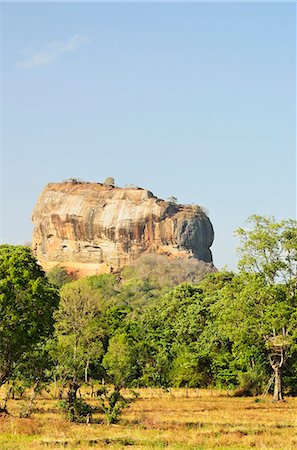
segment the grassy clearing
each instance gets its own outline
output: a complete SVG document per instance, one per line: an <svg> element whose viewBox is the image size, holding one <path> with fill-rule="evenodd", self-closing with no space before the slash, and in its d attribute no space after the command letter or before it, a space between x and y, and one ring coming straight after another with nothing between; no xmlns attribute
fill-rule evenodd
<svg viewBox="0 0 297 450"><path fill-rule="evenodd" d="M270 397L262 398L232 398L221 392L206 390L189 390L188 399L185 390L175 389L167 393L160 390L142 389L138 400L125 411L119 425L105 425L101 415L95 413L92 424L71 424L65 421L57 405L57 401L48 394L38 398L36 411L30 419L18 419L18 409L23 401L11 400L8 406L11 414L0 417L0 449L19 450L17 449L44 450L54 448L63 448L83 450L91 448L104 449L122 449L128 447L135 449L148 449L169 448L182 450L193 449L210 449L215 448L236 450L246 448L269 449L297 449L297 398L288 398L282 403L273 403ZM98 405L98 400L88 399L93 406ZM90 397L86 390L83 396Z"/></svg>

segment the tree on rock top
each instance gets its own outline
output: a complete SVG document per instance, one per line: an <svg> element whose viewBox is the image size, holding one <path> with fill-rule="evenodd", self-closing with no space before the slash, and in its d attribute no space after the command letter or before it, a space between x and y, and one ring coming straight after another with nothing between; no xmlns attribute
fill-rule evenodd
<svg viewBox="0 0 297 450"><path fill-rule="evenodd" d="M113 177L107 177L104 182L104 185L108 187L114 187L115 183L115 181Z"/></svg>

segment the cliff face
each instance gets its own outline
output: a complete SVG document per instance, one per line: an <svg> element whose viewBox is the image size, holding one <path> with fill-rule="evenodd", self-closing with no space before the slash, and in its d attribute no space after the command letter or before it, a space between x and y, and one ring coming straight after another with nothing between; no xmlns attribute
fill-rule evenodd
<svg viewBox="0 0 297 450"><path fill-rule="evenodd" d="M43 268L47 270L58 264L72 270L77 270L81 275L85 275L119 270L125 265L145 252L163 254L188 258L193 257L206 262L212 262L210 247L213 241L213 229L210 221L203 211L197 206L174 205L157 198L149 191L138 188L115 188L93 183L76 183L66 182L47 185L41 194L34 209L32 219L35 226L33 234L33 247L35 254Z"/></svg>

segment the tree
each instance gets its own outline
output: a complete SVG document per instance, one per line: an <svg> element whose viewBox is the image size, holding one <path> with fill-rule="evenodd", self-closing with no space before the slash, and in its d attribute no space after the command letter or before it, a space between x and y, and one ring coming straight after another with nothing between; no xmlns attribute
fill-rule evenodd
<svg viewBox="0 0 297 450"><path fill-rule="evenodd" d="M99 290L101 295L106 299L108 300L109 298L114 296L118 293L119 289L118 285L119 281L117 277L113 274L101 274L99 275L94 275L90 276L87 278L88 282L89 285L95 289Z"/></svg>
<svg viewBox="0 0 297 450"><path fill-rule="evenodd" d="M71 273L71 274L63 267L57 265L50 270L48 271L46 275L50 283L58 288L60 288L65 284L74 280L75 278L75 274Z"/></svg>
<svg viewBox="0 0 297 450"><path fill-rule="evenodd" d="M177 203L177 197L173 196L169 196L171 197L168 197L167 202L171 204L176 205Z"/></svg>
<svg viewBox="0 0 297 450"><path fill-rule="evenodd" d="M80 184L84 182L79 178L72 177L66 180L64 180L64 182L69 183L76 184Z"/></svg>
<svg viewBox="0 0 297 450"><path fill-rule="evenodd" d="M36 344L35 347L28 352L24 353L16 367L15 374L16 380L23 382L25 386L32 389L32 393L27 408L21 411L21 417L30 417L33 411L36 396L52 379L52 372L53 362L50 356L49 348L51 344L51 340L44 340L44 342L41 341Z"/></svg>
<svg viewBox="0 0 297 450"><path fill-rule="evenodd" d="M205 365L205 358L202 349L199 344L208 316L208 305L205 303L202 288L185 283L175 287L160 300L152 304L145 312L142 319L143 323L142 340L140 345L139 358L142 368L142 381L152 385L166 386L170 383L176 385L204 385L207 378L207 371Z"/></svg>
<svg viewBox="0 0 297 450"><path fill-rule="evenodd" d="M51 336L53 329L53 313L58 304L59 298L57 290L50 285L44 273L33 256L29 248L21 246L1 245L0 250L0 386L12 378L15 368L24 354L28 353L36 347L37 343Z"/></svg>
<svg viewBox="0 0 297 450"><path fill-rule="evenodd" d="M55 335L57 342L56 351L55 353L60 373L63 378L69 382L69 387L67 395L68 410L74 412L69 415L70 420L75 420L75 408L77 391L84 380L88 381L88 371L91 364L97 362L102 357L103 351L103 346L102 342L104 335L104 331L101 325L100 316L102 308L100 294L93 288L89 285L88 280L84 279L65 284L61 290L61 299L59 307L55 314Z"/></svg>
<svg viewBox="0 0 297 450"><path fill-rule="evenodd" d="M239 263L240 274L233 279L232 283L224 287L220 292L220 299L214 306L217 326L221 329L223 335L232 342L232 351L236 353L238 359L249 361L251 366L257 361L264 365L263 357L270 362L274 377L274 401L282 400L282 371L290 357L296 355L297 300L296 296L297 288L297 220L284 220L278 223L274 219L257 216L253 216L248 220L252 227L246 230L241 228L236 232L241 241L240 253L242 257Z"/></svg>
<svg viewBox="0 0 297 450"><path fill-rule="evenodd" d="M263 277L268 285L275 285L279 283L283 284L286 288L289 302L290 300L293 305L296 300L297 284L297 220L283 220L277 223L274 218L265 217L254 215L249 218L247 223L253 227L248 229L240 228L236 230L236 234L240 239L241 245L239 249L241 256L239 263L239 269L246 272L257 274Z"/></svg>
<svg viewBox="0 0 297 450"><path fill-rule="evenodd" d="M114 187L115 183L115 181L113 177L107 177L104 182L103 184L108 187Z"/></svg>
<svg viewBox="0 0 297 450"><path fill-rule="evenodd" d="M112 337L109 342L108 350L103 359L102 363L111 379L116 389L120 390L122 388L126 386L132 380L135 373L136 363L136 357L132 342L126 334L122 333Z"/></svg>
<svg viewBox="0 0 297 450"><path fill-rule="evenodd" d="M104 385L98 393L101 398L101 405L106 417L107 423L115 423L118 421L123 409L127 407L136 398L132 391L133 396L130 398L123 396L121 392L122 388L128 386L135 376L136 368L136 355L134 346L132 341L127 334L122 333L115 335L110 339L108 349L103 359L102 363L108 375L114 386L113 391L109 392Z"/></svg>

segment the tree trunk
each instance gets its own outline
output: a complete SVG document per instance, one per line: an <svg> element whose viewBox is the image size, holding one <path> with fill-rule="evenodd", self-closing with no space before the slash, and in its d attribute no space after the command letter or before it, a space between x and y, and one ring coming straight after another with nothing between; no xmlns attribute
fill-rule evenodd
<svg viewBox="0 0 297 450"><path fill-rule="evenodd" d="M7 413L7 404L10 396L13 390L13 386L10 386L8 390L7 391L6 395L4 399L3 407L0 407L0 412L4 412Z"/></svg>
<svg viewBox="0 0 297 450"><path fill-rule="evenodd" d="M76 399L76 395L80 385L75 382L70 382L69 387L69 389L67 395L67 400L69 403L73 403Z"/></svg>
<svg viewBox="0 0 297 450"><path fill-rule="evenodd" d="M269 355L269 358L271 366L274 372L274 390L273 401L283 401L282 388L282 375L281 371L285 360L285 356L284 347L281 347L280 349L275 346L273 354Z"/></svg>
<svg viewBox="0 0 297 450"><path fill-rule="evenodd" d="M39 381L40 380L36 381L33 387L32 395L31 396L26 413L21 417L23 417L27 418L31 417L33 410L35 400L37 393L37 392L39 385Z"/></svg>
<svg viewBox="0 0 297 450"><path fill-rule="evenodd" d="M274 364L273 368L274 370L275 379L274 380L274 391L273 400L276 401L283 401L282 388L281 368L278 364Z"/></svg>
<svg viewBox="0 0 297 450"><path fill-rule="evenodd" d="M57 378L55 373L54 375L54 393L53 395L55 400L57 397Z"/></svg>
<svg viewBox="0 0 297 450"><path fill-rule="evenodd" d="M73 422L74 420L75 422L75 408L74 406L78 389L79 389L79 383L78 385L75 381L71 381L69 385L69 389L67 393L67 400L68 406L69 420Z"/></svg>
<svg viewBox="0 0 297 450"><path fill-rule="evenodd" d="M87 362L85 369L85 382L87 385L88 381L88 374L89 362Z"/></svg>

